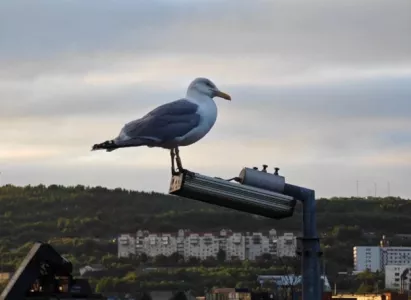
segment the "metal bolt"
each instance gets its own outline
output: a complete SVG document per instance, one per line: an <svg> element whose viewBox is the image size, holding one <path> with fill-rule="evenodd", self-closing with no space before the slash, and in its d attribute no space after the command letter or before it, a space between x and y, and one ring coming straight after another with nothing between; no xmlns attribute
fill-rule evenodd
<svg viewBox="0 0 411 300"><path fill-rule="evenodd" d="M264 164L263 167L262 173L263 172L267 172L267 167L269 166Z"/></svg>
<svg viewBox="0 0 411 300"><path fill-rule="evenodd" d="M275 172L274 175L279 175L278 171L281 169L277 167L274 168Z"/></svg>
<svg viewBox="0 0 411 300"><path fill-rule="evenodd" d="M254 170L258 170L258 167L253 167Z"/></svg>

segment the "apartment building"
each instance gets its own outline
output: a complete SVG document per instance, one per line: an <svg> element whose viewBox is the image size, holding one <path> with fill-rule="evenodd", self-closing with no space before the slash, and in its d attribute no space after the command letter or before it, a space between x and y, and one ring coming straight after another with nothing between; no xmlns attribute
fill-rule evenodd
<svg viewBox="0 0 411 300"><path fill-rule="evenodd" d="M210 232L191 232L188 230L181 229L176 233L151 233L145 230L139 230L136 235L126 234L121 234L118 238L118 257L127 257L131 255L138 255L143 253L151 257L162 255L168 256L177 252L185 258L195 257L203 260L209 257L216 257L221 248L226 254L226 260L238 259L243 260L247 259L254 260L259 256L266 253L276 256L285 256L294 257L296 254L297 241L295 236L291 233L286 233L282 236L277 236L277 232L273 229L269 231L267 236L260 232L247 233L235 232L228 230L222 230L216 233Z"/></svg>
<svg viewBox="0 0 411 300"><path fill-rule="evenodd" d="M277 255L280 257L291 257L295 256L295 254L297 243L296 237L291 233L284 233L284 235L283 236L279 236L277 242Z"/></svg>
<svg viewBox="0 0 411 300"><path fill-rule="evenodd" d="M411 283L411 264L409 265L385 265L385 288L388 289L397 290L410 291Z"/></svg>
<svg viewBox="0 0 411 300"><path fill-rule="evenodd" d="M128 257L131 255L136 254L137 245L136 244L136 237L132 235L128 234L123 234L118 237L117 241L118 245L118 257Z"/></svg>
<svg viewBox="0 0 411 300"><path fill-rule="evenodd" d="M398 265L400 266L411 265L411 247L397 247L365 246L357 246L353 248L353 253L354 269L361 272L367 269L373 272L379 271L383 271L387 265Z"/></svg>
<svg viewBox="0 0 411 300"><path fill-rule="evenodd" d="M353 255L354 269L361 272L368 269L372 272L381 271L381 248L378 246L357 246L353 248Z"/></svg>

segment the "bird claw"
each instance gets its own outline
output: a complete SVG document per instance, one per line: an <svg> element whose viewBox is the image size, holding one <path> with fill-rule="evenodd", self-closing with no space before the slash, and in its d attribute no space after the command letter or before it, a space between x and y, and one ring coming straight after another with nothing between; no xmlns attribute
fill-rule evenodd
<svg viewBox="0 0 411 300"><path fill-rule="evenodd" d="M181 160L179 156L176 157L177 167L178 171L182 172L184 169L182 165L182 164Z"/></svg>
<svg viewBox="0 0 411 300"><path fill-rule="evenodd" d="M172 163L171 169L172 175L178 175L184 172L185 171L182 165L181 159L179 155L179 151L178 147L171 149L170 153L171 157L171 165ZM175 168L175 163L177 164L177 168Z"/></svg>

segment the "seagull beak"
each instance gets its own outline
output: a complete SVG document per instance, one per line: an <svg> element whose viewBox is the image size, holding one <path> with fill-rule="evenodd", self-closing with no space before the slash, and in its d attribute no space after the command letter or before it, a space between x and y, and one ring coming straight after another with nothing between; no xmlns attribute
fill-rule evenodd
<svg viewBox="0 0 411 300"><path fill-rule="evenodd" d="M222 98L226 100L231 101L231 96L221 91L217 90L215 92L215 96L218 97Z"/></svg>

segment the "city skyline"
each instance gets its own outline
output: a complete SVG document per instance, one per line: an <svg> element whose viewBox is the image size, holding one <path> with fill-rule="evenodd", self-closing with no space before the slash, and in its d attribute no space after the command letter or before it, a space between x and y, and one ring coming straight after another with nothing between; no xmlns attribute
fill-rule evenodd
<svg viewBox="0 0 411 300"><path fill-rule="evenodd" d="M238 1L234 9L231 1L171 1L159 0L141 3L129 0L116 3L109 1L59 1L43 0L32 3L18 0L0 3L0 31L3 42L0 52L0 133L2 140L0 151L0 184L26 185L31 184L97 185L137 190L167 192L170 178L168 152L160 149L126 149L108 153L91 153L92 144L116 135L123 124L142 115L158 105L184 96L188 84L194 77L207 76L232 96L233 102L216 101L219 111L218 120L208 136L195 145L181 149L183 164L188 168L211 176L232 177L238 174L242 167L269 165L269 170L279 167L287 182L316 189L317 197L356 196L359 180L359 196L373 196L377 185L377 196L391 195L411 198L411 191L407 185L411 178L411 104L411 25L411 2L406 0L382 1L310 1Z"/></svg>

